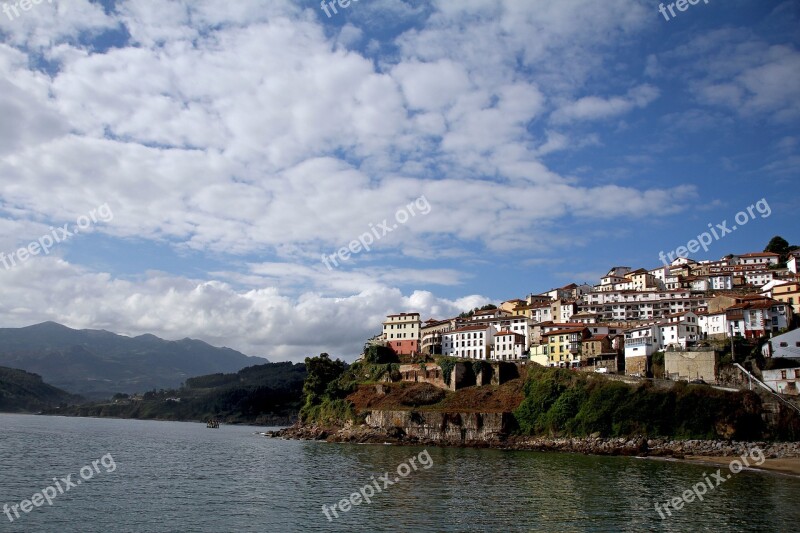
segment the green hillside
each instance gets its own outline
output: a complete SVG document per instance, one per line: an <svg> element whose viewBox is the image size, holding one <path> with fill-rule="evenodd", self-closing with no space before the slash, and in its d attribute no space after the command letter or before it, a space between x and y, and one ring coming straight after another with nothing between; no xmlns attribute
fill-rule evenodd
<svg viewBox="0 0 800 533"><path fill-rule="evenodd" d="M296 417L301 405L303 383L306 375L305 365L285 362L252 366L230 374L217 373L187 379L185 384L177 389L152 390L140 395L116 394L112 400L75 406L65 409L52 410L51 413L67 415L188 421L199 421L216 418L228 423L249 423L271 425L285 424Z"/></svg>
<svg viewBox="0 0 800 533"><path fill-rule="evenodd" d="M46 409L77 402L80 398L43 382L41 376L21 370L4 367L0 367L0 412L37 412Z"/></svg>

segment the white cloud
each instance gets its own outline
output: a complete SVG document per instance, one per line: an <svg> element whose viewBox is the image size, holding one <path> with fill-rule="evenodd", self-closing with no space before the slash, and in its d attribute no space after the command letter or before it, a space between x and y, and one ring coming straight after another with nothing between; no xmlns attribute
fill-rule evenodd
<svg viewBox="0 0 800 533"><path fill-rule="evenodd" d="M584 120L598 120L618 117L637 108L644 108L656 99L659 95L659 90L651 85L641 85L632 89L624 96L605 98L593 96L584 97L572 102L567 103L555 111L552 116L553 123L565 123Z"/></svg>
<svg viewBox="0 0 800 533"><path fill-rule="evenodd" d="M38 258L10 270L0 269L0 282L5 296L0 305L0 322L9 327L23 326L47 320L53 320L75 328L101 328L129 335L151 333L173 340L190 337L274 360L302 361L304 357L324 352L351 360L359 354L365 340L381 330L381 323L389 313L403 310L420 312L424 315L444 318L486 303L488 298L475 295L453 300L439 298L429 292L416 291L404 296L400 290L376 283L345 297L326 296L316 292L306 292L291 298L275 288L251 289L236 289L224 282L196 280L150 272L135 280L118 279L107 273L91 272L56 258ZM47 284L33 283L37 279L47 279Z"/></svg>

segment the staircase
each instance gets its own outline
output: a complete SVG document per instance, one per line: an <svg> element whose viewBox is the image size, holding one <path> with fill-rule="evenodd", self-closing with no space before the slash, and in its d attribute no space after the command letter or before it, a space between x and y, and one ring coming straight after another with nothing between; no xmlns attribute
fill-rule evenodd
<svg viewBox="0 0 800 533"><path fill-rule="evenodd" d="M754 382L770 394L770 398L774 401L767 401L763 402L765 412L773 413L771 415L777 418L780 409L780 403L781 403L796 411L800 414L800 407L791 402L788 401L779 394L775 392L738 363L734 363L734 366L747 376L749 380L751 391Z"/></svg>

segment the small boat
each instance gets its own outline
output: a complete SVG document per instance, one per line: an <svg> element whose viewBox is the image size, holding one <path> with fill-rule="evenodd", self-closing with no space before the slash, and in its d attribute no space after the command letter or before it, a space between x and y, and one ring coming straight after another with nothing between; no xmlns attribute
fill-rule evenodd
<svg viewBox="0 0 800 533"><path fill-rule="evenodd" d="M218 419L217 419L212 418L207 420L207 428L210 428L217 429L220 427L220 423Z"/></svg>

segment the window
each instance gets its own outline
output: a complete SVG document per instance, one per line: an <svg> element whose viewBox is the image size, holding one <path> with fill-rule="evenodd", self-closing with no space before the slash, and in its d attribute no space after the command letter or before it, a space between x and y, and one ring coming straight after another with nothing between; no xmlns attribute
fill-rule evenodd
<svg viewBox="0 0 800 533"><path fill-rule="evenodd" d="M779 343L780 347L788 347L788 343L786 342L781 342Z"/></svg>
<svg viewBox="0 0 800 533"><path fill-rule="evenodd" d="M787 374L786 370L782 370L781 373L781 379L786 379L787 375Z"/></svg>

